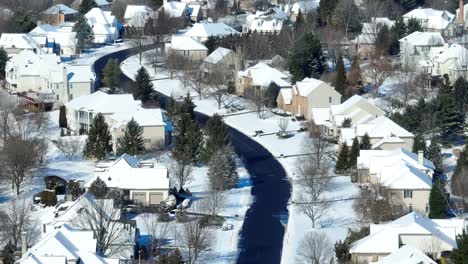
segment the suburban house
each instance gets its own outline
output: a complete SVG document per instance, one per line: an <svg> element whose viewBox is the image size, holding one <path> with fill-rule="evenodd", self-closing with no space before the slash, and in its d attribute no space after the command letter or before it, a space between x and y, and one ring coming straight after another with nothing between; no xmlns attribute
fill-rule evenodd
<svg viewBox="0 0 468 264"><path fill-rule="evenodd" d="M400 248L406 245L412 246L420 251L438 258L443 255L448 254L455 248L457 248L456 240L456 236L461 234L465 227L464 219L453 218L449 219L430 219L416 212L412 212L398 219L386 224L370 224L370 235L359 240L352 244L350 249L351 259L352 263L357 263L376 262L395 252Z"/></svg>
<svg viewBox="0 0 468 264"><path fill-rule="evenodd" d="M188 36L180 35L173 35L171 38L171 43L167 43L165 47L167 53L172 52L178 55L196 61L200 61L206 58L208 52L208 48L196 40Z"/></svg>
<svg viewBox="0 0 468 264"><path fill-rule="evenodd" d="M405 263L429 264L438 264L430 258L426 254L410 245L406 244L389 255L381 259L374 264L384 264Z"/></svg>
<svg viewBox="0 0 468 264"><path fill-rule="evenodd" d="M268 9L267 11L259 11L257 10L255 14L251 14L247 16L246 20L246 24L242 32L254 31L258 32L271 33L279 33L283 26L283 24L288 18L287 14L282 10L278 7Z"/></svg>
<svg viewBox="0 0 468 264"><path fill-rule="evenodd" d="M104 118L110 129L113 140L113 147L116 151L119 140L123 134L126 125L133 117L143 129L143 135L146 147L148 147L159 142L166 142L166 133L170 133L166 129L165 119L160 109L142 109L140 101L134 100L132 94L109 94L99 91L86 96L82 96L72 100L65 104L68 127L71 131L78 132L81 130L88 131L92 122L94 117L99 113L103 114Z"/></svg>
<svg viewBox="0 0 468 264"><path fill-rule="evenodd" d="M102 9L95 7L90 10L85 16L89 24L92 28L94 33L94 44L102 44L109 43L113 42L119 38L119 33L117 21L116 17L111 14L111 11L103 11Z"/></svg>
<svg viewBox="0 0 468 264"><path fill-rule="evenodd" d="M341 131L339 139L340 142L345 142L348 146L352 146L352 142L355 137L357 137L361 143L362 137L366 134L369 136L372 149L391 150L402 147L411 150L414 142L414 135L403 128L385 116L380 116L376 118L372 117L367 122L355 124L348 128L341 128Z"/></svg>
<svg viewBox="0 0 468 264"><path fill-rule="evenodd" d="M62 264L79 263L112 264L118 264L120 263L118 258L105 258L98 255L97 248L97 238L95 238L92 230L82 230L74 228L68 224L64 224L63 226L46 235L37 243L31 248L27 250L19 260L14 263L21 264L44 263Z"/></svg>
<svg viewBox="0 0 468 264"><path fill-rule="evenodd" d="M92 70L90 65L84 65L75 64L71 65L67 65L67 70L68 96L67 101L83 96L91 95L95 90L95 85L96 75Z"/></svg>
<svg viewBox="0 0 468 264"><path fill-rule="evenodd" d="M187 3L183 2L175 1L170 1L164 0L163 6L158 10L164 12L165 14L171 18L181 18L186 16L187 12Z"/></svg>
<svg viewBox="0 0 468 264"><path fill-rule="evenodd" d="M409 212L416 211L425 214L429 214L429 196L432 186L432 178L435 167L432 162L424 158L422 152L415 154L403 148L399 148L394 150L361 150L358 158L357 165L358 173L357 182L361 184L366 184L370 183L386 187L390 192L397 211L404 212Z"/></svg>
<svg viewBox="0 0 468 264"><path fill-rule="evenodd" d="M337 105L341 103L341 95L330 85L320 80L312 78L306 78L301 81L295 82L297 83L290 88L282 88L277 99L277 107L287 112L291 112L298 116L302 116L309 120L313 119L311 111L312 108L324 108L328 109L330 105Z"/></svg>
<svg viewBox="0 0 468 264"><path fill-rule="evenodd" d="M455 80L459 77L468 78L468 49L459 44L452 43L446 43L441 47L437 47L431 48L427 62L427 67L421 67L420 70L433 76L442 76L448 74L451 80Z"/></svg>
<svg viewBox="0 0 468 264"><path fill-rule="evenodd" d="M63 4L58 4L52 6L46 10L42 12L42 22L47 23L45 24L57 25L61 24L67 21L73 21L76 17L78 15L78 11Z"/></svg>
<svg viewBox="0 0 468 264"><path fill-rule="evenodd" d="M342 124L345 119L351 119L352 123L352 126L355 125L368 122L369 121L385 114L381 109L370 103L365 99L358 95L354 95L341 104L337 105L330 105L330 116L329 120L332 125L331 131L334 137L339 137L340 132Z"/></svg>
<svg viewBox="0 0 468 264"><path fill-rule="evenodd" d="M385 17L372 17L370 21L362 24L361 32L355 39L350 42L353 43L356 50L361 57L367 58L372 50L378 33L383 26L387 26L390 30L396 22Z"/></svg>
<svg viewBox="0 0 468 264"><path fill-rule="evenodd" d="M153 18L154 16L154 11L150 8L148 6L142 5L127 5L127 7L124 16L124 25L127 27L132 27L140 29L144 28L148 19Z"/></svg>
<svg viewBox="0 0 468 264"><path fill-rule="evenodd" d="M299 13L303 15L304 15L315 10L319 7L319 1L313 0L315 1L311 1L303 0L302 1L298 1L293 4L292 4L290 12L291 21L295 22Z"/></svg>
<svg viewBox="0 0 468 264"><path fill-rule="evenodd" d="M454 25L452 22L454 21L455 15L447 11L443 10L437 10L430 8L423 8L419 7L403 15L403 21L407 24L409 19L415 19L420 22L423 31L428 32L438 32L447 37L452 37L454 33Z"/></svg>
<svg viewBox="0 0 468 264"><path fill-rule="evenodd" d="M89 188L98 177L106 183L108 188L115 188L122 191L132 200L147 206L159 205L163 201L168 198L169 188L169 178L167 168L164 166L141 162L127 154L123 154L121 157L114 161L107 161L99 162L95 168L95 177L86 183L84 187Z"/></svg>
<svg viewBox="0 0 468 264"><path fill-rule="evenodd" d="M26 50L32 51L36 53L46 53L45 47L47 42L45 38L34 39L34 38L27 34L21 33L3 33L0 37L0 45L9 55L16 54L20 53L21 51Z"/></svg>
<svg viewBox="0 0 468 264"><path fill-rule="evenodd" d="M239 71L236 81L236 94L240 95L244 95L249 92L248 90L252 88L260 89L261 88L266 88L272 83L276 84L280 88L287 88L292 86L289 80L289 76L274 68L273 68L262 62L261 62L249 68L244 71Z"/></svg>
<svg viewBox="0 0 468 264"><path fill-rule="evenodd" d="M203 18L204 17L201 11L202 6L200 5L202 4L189 4L186 10L187 16L189 16L191 21L195 23L201 21Z"/></svg>
<svg viewBox="0 0 468 264"><path fill-rule="evenodd" d="M201 67L202 71L209 74L216 70L219 70L227 72L236 72L240 67L240 57L234 51L222 47L218 47L217 49L213 51L210 55L203 60Z"/></svg>
<svg viewBox="0 0 468 264"><path fill-rule="evenodd" d="M201 23L196 23L184 33L185 36L189 36L200 42L205 42L208 38L212 36L223 37L231 35L237 35L241 33L223 23L205 22L199 22Z"/></svg>
<svg viewBox="0 0 468 264"><path fill-rule="evenodd" d="M95 1L97 7L101 9L106 10L110 8L111 7L111 3L109 1L105 0L94 0L94 3ZM72 8L78 9L80 5L83 0L75 0L71 5Z"/></svg>
<svg viewBox="0 0 468 264"><path fill-rule="evenodd" d="M65 57L72 57L76 55L77 51L77 47L76 32L70 31L68 27L62 24L58 26L53 26L49 24L41 24L28 33L32 38L41 38L41 37L46 39L46 48L48 53L55 53L58 55Z"/></svg>
<svg viewBox="0 0 468 264"><path fill-rule="evenodd" d="M415 31L409 35L399 40L400 44L400 52L405 55L410 56L414 55L423 57L427 57L431 49L435 47L442 47L445 42L442 36L439 32L423 32Z"/></svg>

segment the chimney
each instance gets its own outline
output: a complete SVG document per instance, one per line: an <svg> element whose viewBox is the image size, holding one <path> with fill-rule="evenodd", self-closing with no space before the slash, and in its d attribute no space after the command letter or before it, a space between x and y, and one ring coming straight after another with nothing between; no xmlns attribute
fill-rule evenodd
<svg viewBox="0 0 468 264"><path fill-rule="evenodd" d="M424 165L424 155L422 150L419 150L418 153L418 164L420 165Z"/></svg>
<svg viewBox="0 0 468 264"><path fill-rule="evenodd" d="M459 0L459 7L458 22L460 25L464 25L464 7L463 0Z"/></svg>
<svg viewBox="0 0 468 264"><path fill-rule="evenodd" d="M27 233L26 232L22 232L21 237L21 256L24 256L27 251L27 241L26 237Z"/></svg>

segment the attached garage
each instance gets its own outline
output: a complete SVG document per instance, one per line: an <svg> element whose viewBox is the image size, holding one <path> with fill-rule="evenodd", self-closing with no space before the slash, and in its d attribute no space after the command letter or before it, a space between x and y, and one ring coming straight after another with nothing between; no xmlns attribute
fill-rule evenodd
<svg viewBox="0 0 468 264"><path fill-rule="evenodd" d="M163 193L161 192L150 192L149 195L149 204L152 205L158 205L164 200Z"/></svg>
<svg viewBox="0 0 468 264"><path fill-rule="evenodd" d="M136 202L141 202L142 204L146 204L147 200L146 199L146 192L132 192L132 200Z"/></svg>

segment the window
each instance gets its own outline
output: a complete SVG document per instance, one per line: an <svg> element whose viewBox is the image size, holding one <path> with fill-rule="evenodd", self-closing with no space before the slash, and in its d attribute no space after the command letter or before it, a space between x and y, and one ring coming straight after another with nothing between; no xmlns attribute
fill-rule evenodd
<svg viewBox="0 0 468 264"><path fill-rule="evenodd" d="M409 204L409 211L410 213L413 212L413 205L411 204Z"/></svg>
<svg viewBox="0 0 468 264"><path fill-rule="evenodd" d="M411 199L413 195L412 190L404 190L404 198L410 198Z"/></svg>
<svg viewBox="0 0 468 264"><path fill-rule="evenodd" d="M429 206L427 203L425 207L425 212L428 213L429 213Z"/></svg>
<svg viewBox="0 0 468 264"><path fill-rule="evenodd" d="M329 97L329 103L332 103L332 97Z"/></svg>
<svg viewBox="0 0 468 264"><path fill-rule="evenodd" d="M144 142L148 144L151 143L151 139L144 139Z"/></svg>

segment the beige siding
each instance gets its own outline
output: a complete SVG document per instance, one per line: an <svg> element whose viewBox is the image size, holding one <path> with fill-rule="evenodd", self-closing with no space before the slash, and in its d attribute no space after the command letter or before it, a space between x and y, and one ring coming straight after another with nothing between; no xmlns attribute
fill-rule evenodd
<svg viewBox="0 0 468 264"><path fill-rule="evenodd" d="M143 129L143 136L145 140L145 148L147 148L151 147L151 144L156 142L161 141L165 142L165 126L144 126ZM124 133L125 127L124 125L119 128L112 131L113 146L113 150L117 152L118 144L118 139L122 137Z"/></svg>
<svg viewBox="0 0 468 264"><path fill-rule="evenodd" d="M408 209L412 204L413 210L419 212L424 215L427 215L426 209L426 205L430 204L429 203L429 199L430 189L426 189L428 190L412 190L412 198L404 198L404 190L391 190L392 195L396 201L398 201L403 204L404 210L408 210Z"/></svg>
<svg viewBox="0 0 468 264"><path fill-rule="evenodd" d="M145 206L150 205L150 195L153 194L158 194L158 196L160 196L162 200L164 200L168 198L168 190L166 189L153 189L149 190L130 190L130 196L132 200L135 194L145 200L141 202L145 205Z"/></svg>
<svg viewBox="0 0 468 264"><path fill-rule="evenodd" d="M171 52L173 52L178 55L188 58L195 61L200 61L206 58L207 56L207 50L177 50L171 49Z"/></svg>
<svg viewBox="0 0 468 264"><path fill-rule="evenodd" d="M293 104L285 104L284 101L283 97L281 93L279 93L279 94L276 101L277 103L277 108L281 109L286 112L293 112Z"/></svg>
<svg viewBox="0 0 468 264"><path fill-rule="evenodd" d="M373 254L368 254L362 253L356 254L358 253L354 253L352 254L351 255L351 263L354 264L366 264L371 262L375 262L379 261L384 257L388 255L389 255L389 253Z"/></svg>

